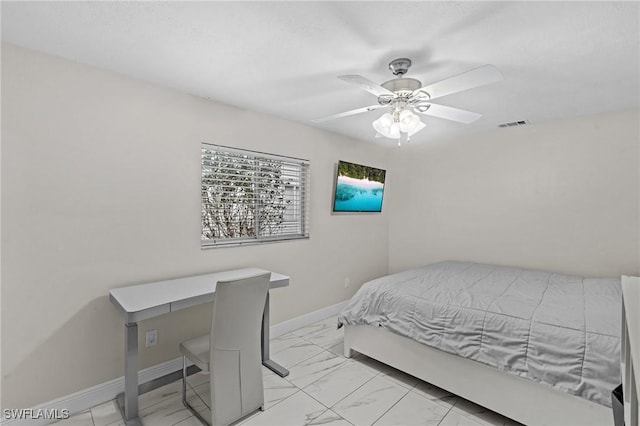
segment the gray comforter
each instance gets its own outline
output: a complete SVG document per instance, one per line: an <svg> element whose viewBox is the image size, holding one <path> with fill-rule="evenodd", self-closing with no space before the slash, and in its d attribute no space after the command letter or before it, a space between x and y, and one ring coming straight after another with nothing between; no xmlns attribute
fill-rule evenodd
<svg viewBox="0 0 640 426"><path fill-rule="evenodd" d="M518 268L453 261L445 261L375 279L363 285L339 316L338 324L374 325L444 351L471 359L610 407L610 392L620 381L621 279L593 279Z"/></svg>

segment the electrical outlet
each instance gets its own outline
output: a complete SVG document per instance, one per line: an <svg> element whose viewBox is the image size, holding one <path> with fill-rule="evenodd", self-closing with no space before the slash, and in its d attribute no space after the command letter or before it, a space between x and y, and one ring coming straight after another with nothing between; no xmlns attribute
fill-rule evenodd
<svg viewBox="0 0 640 426"><path fill-rule="evenodd" d="M350 287L350 278L346 277L348 278L345 278L344 284L344 288L346 288Z"/></svg>
<svg viewBox="0 0 640 426"><path fill-rule="evenodd" d="M148 348L157 345L158 341L158 334L157 330L150 330L146 332L146 347Z"/></svg>

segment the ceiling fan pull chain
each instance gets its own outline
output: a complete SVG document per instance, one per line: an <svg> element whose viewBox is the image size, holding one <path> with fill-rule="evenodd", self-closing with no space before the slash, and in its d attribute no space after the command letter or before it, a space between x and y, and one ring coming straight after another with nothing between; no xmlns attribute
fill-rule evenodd
<svg viewBox="0 0 640 426"><path fill-rule="evenodd" d="M401 141L405 143L405 144L409 142L409 133L407 132L401 132L401 135L398 142L398 146L401 146Z"/></svg>

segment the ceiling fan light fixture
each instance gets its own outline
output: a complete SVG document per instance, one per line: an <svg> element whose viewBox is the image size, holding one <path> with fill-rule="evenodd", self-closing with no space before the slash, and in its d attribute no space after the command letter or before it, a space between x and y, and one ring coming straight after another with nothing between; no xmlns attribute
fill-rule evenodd
<svg viewBox="0 0 640 426"><path fill-rule="evenodd" d="M400 129L398 123L394 122L393 116L389 113L386 113L372 123L373 127L378 133L387 138L396 139L400 137Z"/></svg>
<svg viewBox="0 0 640 426"><path fill-rule="evenodd" d="M404 134L411 136L424 128L425 124L421 122L419 117L410 111L405 109L398 114L397 120L394 120L394 116L390 113L386 113L372 123L373 127L379 135L392 139L400 139L403 133Z"/></svg>
<svg viewBox="0 0 640 426"><path fill-rule="evenodd" d="M401 111L399 115L399 123L400 131L406 133L411 134L415 133L417 128L421 122L418 116L406 109Z"/></svg>

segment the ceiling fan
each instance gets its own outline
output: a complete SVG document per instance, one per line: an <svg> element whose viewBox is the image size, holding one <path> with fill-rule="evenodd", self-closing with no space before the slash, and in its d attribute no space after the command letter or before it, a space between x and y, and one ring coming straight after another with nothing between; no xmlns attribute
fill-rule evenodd
<svg viewBox="0 0 640 426"><path fill-rule="evenodd" d="M502 75L498 69L491 65L485 65L432 84L423 86L419 80L412 78L404 77L413 62L408 58L393 59L389 64L389 68L396 77L379 85L359 75L345 75L337 77L346 82L354 84L378 97L378 104L331 115L311 120L318 123L383 108L390 108L390 112L385 114L373 122L373 126L376 131L376 137L384 136L388 138L409 141L410 136L423 129L426 125L412 111L422 114L441 118L467 124L480 118L481 114L433 103L432 100L437 98L502 80Z"/></svg>

